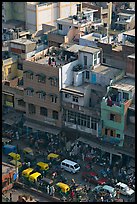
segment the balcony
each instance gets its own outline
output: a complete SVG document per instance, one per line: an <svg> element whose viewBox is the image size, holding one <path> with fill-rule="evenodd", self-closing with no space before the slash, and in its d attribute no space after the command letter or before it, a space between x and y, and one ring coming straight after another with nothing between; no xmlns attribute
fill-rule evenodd
<svg viewBox="0 0 137 204"><path fill-rule="evenodd" d="M106 109L112 112L115 112L121 114L121 115L124 114L124 103L123 103L112 101L112 104L109 104L108 102L108 98L103 97L101 104L101 109Z"/></svg>

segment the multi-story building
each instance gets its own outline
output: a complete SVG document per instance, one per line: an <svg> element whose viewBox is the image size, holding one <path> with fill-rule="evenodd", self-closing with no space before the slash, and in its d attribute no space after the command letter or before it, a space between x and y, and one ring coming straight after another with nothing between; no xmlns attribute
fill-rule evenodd
<svg viewBox="0 0 137 204"><path fill-rule="evenodd" d="M130 105L132 103L133 97L135 93L135 83L134 79L126 76L123 78L113 83L107 88L107 93L105 97L103 97L101 104L101 118L102 128L102 132L101 137L102 135L103 140L111 142L120 146L123 146L124 140L124 132L127 128L126 119L127 121L127 112Z"/></svg>
<svg viewBox="0 0 137 204"><path fill-rule="evenodd" d="M124 10L117 14L118 17L116 22L115 23L115 29L118 30L122 30L126 31L129 30L134 29L135 25L135 10L126 9L128 10Z"/></svg>
<svg viewBox="0 0 137 204"><path fill-rule="evenodd" d="M28 127L34 129L38 129L50 133L55 134L58 132L57 128L61 128L62 124L61 103L60 91L61 87L61 73L65 66L72 66L73 62L77 58L75 58L70 61L67 60L68 57L64 56L64 55L61 49L53 47L42 51L29 59L24 61L23 65L23 69L24 75L23 73L24 87L24 100L26 104L26 117L28 121L24 124ZM66 63L71 62L68 64Z"/></svg>
<svg viewBox="0 0 137 204"><path fill-rule="evenodd" d="M77 50L78 56L77 64L73 67L69 67L62 70L62 90L61 88L62 96L63 120L63 131L68 130L65 132L71 131L71 136L74 138L78 138L76 137L84 134L82 133L89 135L90 140L93 136L98 137L99 132L100 110L100 105L103 95L106 91L106 88L109 84L112 79L113 79L123 73L117 69L112 68L101 64L101 49L97 48L92 48L84 46L77 45L73 45L66 51L71 53ZM76 134L77 130L80 133Z"/></svg>
<svg viewBox="0 0 137 204"><path fill-rule="evenodd" d="M3 19L3 23L4 21L6 22L10 20L16 20L24 22L26 26L26 29L31 29L29 30L37 31L42 30L42 24L45 24L56 25L56 20L59 18L63 18L67 17L71 15L76 15L77 11L80 6L78 6L82 3L78 2L3 2L3 7L2 11Z"/></svg>
<svg viewBox="0 0 137 204"><path fill-rule="evenodd" d="M108 25L106 26L110 27L112 19L112 2L82 2L82 7L84 8L86 7L87 9L87 7L92 9L96 9L98 11L95 14L95 19L96 17L97 21L100 19L103 25Z"/></svg>
<svg viewBox="0 0 137 204"><path fill-rule="evenodd" d="M80 12L76 15L70 15L69 17L65 18L61 18L57 19L57 30L52 32L48 34L48 43L51 47L51 45L55 45L57 46L63 43L78 43L79 41L80 36L85 35L85 33L89 32L94 23L94 13L98 10L92 9L88 9L84 8L83 10L82 8L82 12Z"/></svg>

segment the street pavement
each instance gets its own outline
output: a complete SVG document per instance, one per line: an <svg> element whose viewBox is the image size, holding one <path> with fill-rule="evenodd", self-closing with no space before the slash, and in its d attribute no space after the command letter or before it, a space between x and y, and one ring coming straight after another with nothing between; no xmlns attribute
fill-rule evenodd
<svg viewBox="0 0 137 204"><path fill-rule="evenodd" d="M68 179L68 184L71 184L71 180L74 179L77 185L78 184L85 185L85 184L89 185L89 183L88 183L83 180L82 179L82 172L84 171L84 167L86 163L84 160L83 162L81 157L81 161L80 159L79 164L81 168L80 172L79 172L75 174L70 173L66 171L63 172L64 176ZM18 144L19 149L22 149L26 147L29 147L28 141L24 139L20 139L19 141L16 140L12 142L13 145L17 145ZM94 164L93 166L93 170L91 170L95 172L98 173L100 169L101 169L103 168L98 165ZM2 161L7 162L8 162L7 156L3 155L2 156ZM91 183L90 182L90 187L92 191L96 185L95 185ZM127 197L122 195L120 195L120 198L124 198L124 201L127 202ZM44 161L44 158L40 156L41 157L37 158L37 161ZM47 201L42 201L41 199L41 202L45 202ZM15 196L16 198L16 194L15 192ZM34 149L34 147L31 148ZM41 150L44 151L44 150L45 149ZM92 198L91 199L92 201Z"/></svg>

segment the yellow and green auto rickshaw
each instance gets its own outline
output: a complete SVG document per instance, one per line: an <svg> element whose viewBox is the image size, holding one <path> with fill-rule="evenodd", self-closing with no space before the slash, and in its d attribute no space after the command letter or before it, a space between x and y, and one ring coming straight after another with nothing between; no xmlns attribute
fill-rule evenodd
<svg viewBox="0 0 137 204"><path fill-rule="evenodd" d="M21 159L20 155L13 152L11 152L8 154L8 158L11 160L20 160Z"/></svg>
<svg viewBox="0 0 137 204"><path fill-rule="evenodd" d="M42 179L42 174L38 172L36 172L30 175L29 176L29 181L36 184Z"/></svg>
<svg viewBox="0 0 137 204"><path fill-rule="evenodd" d="M37 165L38 168L42 171L47 171L49 169L49 165L46 163L42 162L38 162Z"/></svg>
<svg viewBox="0 0 137 204"><path fill-rule="evenodd" d="M69 184L68 186L67 184L60 182L59 181L56 185L57 191L62 194L62 193L66 195L68 195L70 190Z"/></svg>
<svg viewBox="0 0 137 204"><path fill-rule="evenodd" d="M54 153L50 153L49 155L48 153L47 159L51 162L56 164L56 163L60 162L60 156L59 155Z"/></svg>
<svg viewBox="0 0 137 204"><path fill-rule="evenodd" d="M27 147L23 149L24 159L26 162L31 161L35 161L36 159L34 155L34 153L32 149L28 147Z"/></svg>
<svg viewBox="0 0 137 204"><path fill-rule="evenodd" d="M22 166L22 163L16 160L12 160L11 159L10 164L14 165L14 166L19 168L19 170Z"/></svg>
<svg viewBox="0 0 137 204"><path fill-rule="evenodd" d="M26 177L27 179L29 176L30 175L33 173L34 173L34 169L32 168L28 168L22 171L22 176Z"/></svg>

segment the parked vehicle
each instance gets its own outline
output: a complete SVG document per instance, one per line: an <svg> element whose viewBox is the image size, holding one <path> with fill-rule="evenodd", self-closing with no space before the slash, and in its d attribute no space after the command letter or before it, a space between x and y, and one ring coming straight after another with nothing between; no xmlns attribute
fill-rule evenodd
<svg viewBox="0 0 137 204"><path fill-rule="evenodd" d="M121 182L120 182L116 184L115 188L119 190L121 194L129 196L133 195L135 191L132 189L127 185Z"/></svg>
<svg viewBox="0 0 137 204"><path fill-rule="evenodd" d="M69 184L68 186L67 184L60 182L59 181L56 185L58 191L68 195L68 194L70 190Z"/></svg>
<svg viewBox="0 0 137 204"><path fill-rule="evenodd" d="M22 171L22 176L26 177L27 179L33 172L34 174L34 169L32 168L28 168Z"/></svg>
<svg viewBox="0 0 137 204"><path fill-rule="evenodd" d="M49 155L48 153L47 160L48 160L53 163L56 164L58 164L60 161L60 156L59 155L54 153L50 153Z"/></svg>
<svg viewBox="0 0 137 204"><path fill-rule="evenodd" d="M53 180L48 178L44 178L46 177L42 178L40 181L40 184L41 188L46 188L49 184L49 186L53 185Z"/></svg>
<svg viewBox="0 0 137 204"><path fill-rule="evenodd" d="M17 151L17 150L16 146L12 145L4 145L3 147L3 151L5 155L7 155L11 152L12 152L16 153Z"/></svg>
<svg viewBox="0 0 137 204"><path fill-rule="evenodd" d="M29 181L33 183L38 183L42 178L42 177L41 173L37 172L34 173L30 175L29 176Z"/></svg>
<svg viewBox="0 0 137 204"><path fill-rule="evenodd" d="M80 166L78 165L79 164L70 160L65 159L65 161L64 159L61 163L61 168L66 169L64 170L68 171L72 173L75 173L80 171Z"/></svg>
<svg viewBox="0 0 137 204"><path fill-rule="evenodd" d="M15 166L16 167L21 168L22 167L22 163L16 160L11 160L10 163L11 164Z"/></svg>
<svg viewBox="0 0 137 204"><path fill-rule="evenodd" d="M28 147L27 147L23 149L24 159L26 162L29 161L35 161L36 159L34 155L34 153L32 149Z"/></svg>
<svg viewBox="0 0 137 204"><path fill-rule="evenodd" d="M8 155L9 159L12 160L10 159L19 160L21 159L20 155L13 152L10 152Z"/></svg>
<svg viewBox="0 0 137 204"><path fill-rule="evenodd" d="M47 171L49 169L49 165L46 163L42 162L38 162L37 165L38 168L43 171Z"/></svg>
<svg viewBox="0 0 137 204"><path fill-rule="evenodd" d="M95 184L104 185L107 181L107 179L105 178L99 178L97 174L94 172L91 171L87 172L83 172L82 174L82 178L87 182L94 183Z"/></svg>
<svg viewBox="0 0 137 204"><path fill-rule="evenodd" d="M95 187L92 191L93 193L97 193L101 195L99 196L102 196L109 192L109 193L113 199L114 198L116 197L116 189L111 186L107 185L102 185L104 186L101 185L99 185Z"/></svg>

